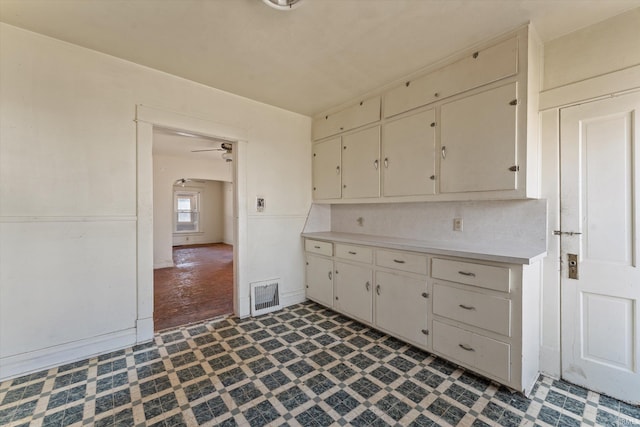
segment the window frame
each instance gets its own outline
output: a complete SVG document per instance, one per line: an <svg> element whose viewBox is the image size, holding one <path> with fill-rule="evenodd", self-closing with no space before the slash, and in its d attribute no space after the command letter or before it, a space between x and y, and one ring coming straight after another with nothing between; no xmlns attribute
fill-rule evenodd
<svg viewBox="0 0 640 427"><path fill-rule="evenodd" d="M182 189L174 190L173 217L173 233L179 234L201 233L200 217L201 195L200 191L186 190ZM192 204L191 209L186 210L184 209L179 209L179 199L184 199L189 198ZM192 221L179 221L180 213L184 214L187 213L191 215ZM188 224L192 224L193 228L182 230L178 229L180 224L186 225Z"/></svg>

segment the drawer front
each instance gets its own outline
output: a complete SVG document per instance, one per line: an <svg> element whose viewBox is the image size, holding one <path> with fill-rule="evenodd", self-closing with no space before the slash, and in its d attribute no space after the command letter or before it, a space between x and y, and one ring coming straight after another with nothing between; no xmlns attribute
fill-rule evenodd
<svg viewBox="0 0 640 427"><path fill-rule="evenodd" d="M371 265L373 258L373 251L371 248L359 246L339 244L336 244L335 249L335 256L343 259L366 263Z"/></svg>
<svg viewBox="0 0 640 427"><path fill-rule="evenodd" d="M465 364L471 368L490 374L507 382L511 380L510 369L510 345L496 340L449 325L433 320L433 349L438 352L454 360Z"/></svg>
<svg viewBox="0 0 640 427"><path fill-rule="evenodd" d="M376 264L379 266L409 272L426 275L427 273L427 259L426 255L415 254L406 252L402 252L382 250L376 250Z"/></svg>
<svg viewBox="0 0 640 427"><path fill-rule="evenodd" d="M511 300L458 289L434 283L433 292L433 310L434 314L511 337Z"/></svg>
<svg viewBox="0 0 640 427"><path fill-rule="evenodd" d="M405 82L399 86L390 90L385 94L384 117L389 117L463 92L518 74L518 39L513 38L468 56L426 75Z"/></svg>
<svg viewBox="0 0 640 427"><path fill-rule="evenodd" d="M318 118L313 121L313 139L316 140L350 130L380 120L380 111L381 99L379 96L366 100L340 111Z"/></svg>
<svg viewBox="0 0 640 427"><path fill-rule="evenodd" d="M329 256L333 256L333 244L330 242L326 242L308 239L305 239L305 251L322 255Z"/></svg>
<svg viewBox="0 0 640 427"><path fill-rule="evenodd" d="M504 292L510 292L510 269L507 267L499 267L473 263L440 259L434 258L432 261L432 277L439 279L461 283Z"/></svg>

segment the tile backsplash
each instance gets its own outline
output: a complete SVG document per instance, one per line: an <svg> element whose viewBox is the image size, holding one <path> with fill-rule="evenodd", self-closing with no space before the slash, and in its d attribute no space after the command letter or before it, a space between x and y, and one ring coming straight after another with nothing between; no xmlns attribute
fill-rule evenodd
<svg viewBox="0 0 640 427"><path fill-rule="evenodd" d="M496 242L509 242L513 244L525 244L546 249L547 200L515 200L511 201L432 202L375 204L355 204L331 205L330 220L330 230L313 230L364 234L433 241L474 242L481 240ZM461 218L463 222L463 231L453 231L453 218Z"/></svg>

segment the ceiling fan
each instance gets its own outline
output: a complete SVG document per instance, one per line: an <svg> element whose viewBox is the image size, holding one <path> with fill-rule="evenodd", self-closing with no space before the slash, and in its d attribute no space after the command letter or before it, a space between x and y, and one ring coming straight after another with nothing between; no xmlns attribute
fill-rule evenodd
<svg viewBox="0 0 640 427"><path fill-rule="evenodd" d="M198 152L217 151L223 151L227 153L231 153L232 151L232 147L233 147L231 143L228 143L224 142L226 143L221 143L221 147L219 148L199 149L195 150L191 150L191 152Z"/></svg>

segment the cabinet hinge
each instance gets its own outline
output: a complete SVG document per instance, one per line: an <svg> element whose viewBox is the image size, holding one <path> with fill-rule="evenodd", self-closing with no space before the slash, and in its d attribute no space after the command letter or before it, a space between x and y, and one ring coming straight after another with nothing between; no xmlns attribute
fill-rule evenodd
<svg viewBox="0 0 640 427"><path fill-rule="evenodd" d="M436 126L436 122L432 122L430 125L431 127L435 127Z"/></svg>
<svg viewBox="0 0 640 427"><path fill-rule="evenodd" d="M316 153L313 153L313 157L316 157Z"/></svg>
<svg viewBox="0 0 640 427"><path fill-rule="evenodd" d="M431 175L430 178L430 180L435 180L436 179L436 175Z"/></svg>
<svg viewBox="0 0 640 427"><path fill-rule="evenodd" d="M423 292L422 295L423 298L429 298L429 293L425 292Z"/></svg>
<svg viewBox="0 0 640 427"><path fill-rule="evenodd" d="M518 100L516 99L512 100L509 104L509 105L514 106L516 106L518 104Z"/></svg>
<svg viewBox="0 0 640 427"><path fill-rule="evenodd" d="M426 329L422 329L421 332L425 335L429 335L429 331Z"/></svg>
<svg viewBox="0 0 640 427"><path fill-rule="evenodd" d="M514 165L514 166L509 167L509 171L515 172L519 171L519 167L518 165Z"/></svg>

